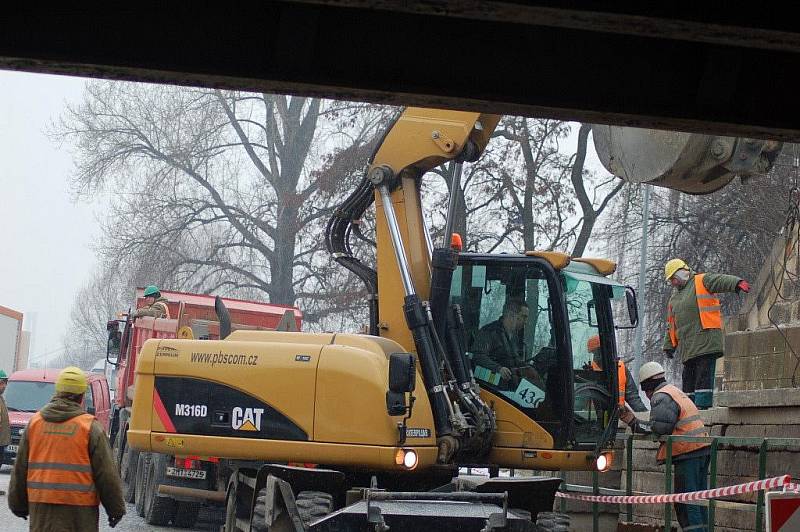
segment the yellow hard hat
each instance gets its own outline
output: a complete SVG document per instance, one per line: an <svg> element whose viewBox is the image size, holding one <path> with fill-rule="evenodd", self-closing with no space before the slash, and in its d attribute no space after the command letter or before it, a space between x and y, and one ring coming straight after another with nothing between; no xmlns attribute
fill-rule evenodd
<svg viewBox="0 0 800 532"><path fill-rule="evenodd" d="M683 269L688 269L688 266L684 260L677 258L675 258L668 261L665 266L665 279L668 281L678 270Z"/></svg>
<svg viewBox="0 0 800 532"><path fill-rule="evenodd" d="M58 392L64 392L74 394L84 394L88 387L87 378L83 371L79 368L72 366L64 369L60 372L55 384L55 390Z"/></svg>

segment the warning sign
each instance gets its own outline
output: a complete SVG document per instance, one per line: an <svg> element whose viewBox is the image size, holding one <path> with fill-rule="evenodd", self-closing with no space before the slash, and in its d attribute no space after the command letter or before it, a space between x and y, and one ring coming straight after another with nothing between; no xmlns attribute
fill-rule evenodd
<svg viewBox="0 0 800 532"><path fill-rule="evenodd" d="M766 530L769 532L796 532L800 531L800 493L796 492L768 492L766 495Z"/></svg>

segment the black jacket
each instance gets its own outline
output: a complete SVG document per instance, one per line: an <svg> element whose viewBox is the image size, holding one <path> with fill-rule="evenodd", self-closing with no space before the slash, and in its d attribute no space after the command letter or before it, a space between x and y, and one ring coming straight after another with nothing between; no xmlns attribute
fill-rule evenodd
<svg viewBox="0 0 800 532"><path fill-rule="evenodd" d="M496 372L502 367L511 368L520 367L526 364L522 355L523 350L522 343L512 337L506 331L502 324L502 317L480 329L472 348L474 364L479 365Z"/></svg>

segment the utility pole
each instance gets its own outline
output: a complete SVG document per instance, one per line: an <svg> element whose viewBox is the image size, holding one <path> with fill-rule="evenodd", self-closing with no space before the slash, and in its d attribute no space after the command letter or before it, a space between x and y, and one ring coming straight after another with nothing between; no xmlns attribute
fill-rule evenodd
<svg viewBox="0 0 800 532"><path fill-rule="evenodd" d="M645 315L646 283L647 260L648 254L648 239L649 209L651 185L643 184L643 189L642 212L642 229L640 255L640 262L638 286L638 303L639 323L636 329L635 340L636 350L632 375L638 379L638 375L639 369L643 363Z"/></svg>

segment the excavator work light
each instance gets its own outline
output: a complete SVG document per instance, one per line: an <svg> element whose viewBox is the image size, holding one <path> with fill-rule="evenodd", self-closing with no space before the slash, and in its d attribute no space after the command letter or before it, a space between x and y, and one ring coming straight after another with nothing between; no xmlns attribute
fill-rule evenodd
<svg viewBox="0 0 800 532"><path fill-rule="evenodd" d="M395 461L397 465L402 465L410 470L414 469L418 463L418 457L417 453L413 450L402 449L398 449L396 454Z"/></svg>
<svg viewBox="0 0 800 532"><path fill-rule="evenodd" d="M610 456L606 453L599 455L596 460L596 469L600 472L604 472L608 470L611 464L611 460Z"/></svg>

